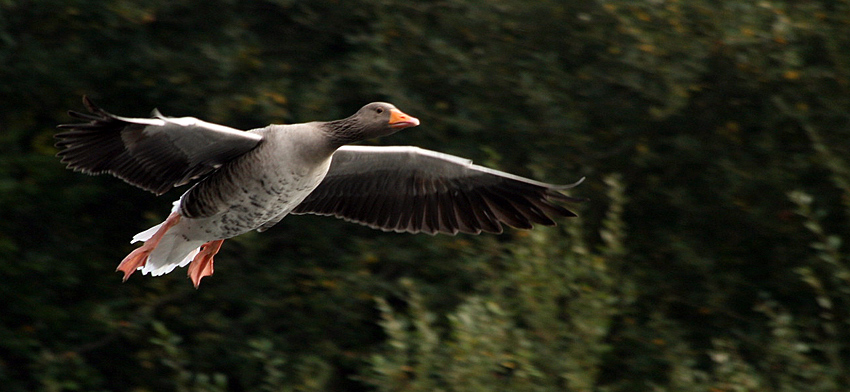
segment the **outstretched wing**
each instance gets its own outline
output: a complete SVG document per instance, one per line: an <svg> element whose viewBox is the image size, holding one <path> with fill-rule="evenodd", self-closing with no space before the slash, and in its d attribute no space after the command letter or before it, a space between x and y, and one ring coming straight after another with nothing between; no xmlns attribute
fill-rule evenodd
<svg viewBox="0 0 850 392"><path fill-rule="evenodd" d="M91 114L70 111L69 115L76 119L88 122L58 125L59 129L68 129L55 135L60 151L58 155L68 168L90 174L109 173L130 183L158 195L211 172L225 163L255 148L263 139L259 135L199 120L191 117L173 118L163 116L155 110L152 118L126 118L113 115L96 106L91 100L84 96L83 102Z"/></svg>
<svg viewBox="0 0 850 392"><path fill-rule="evenodd" d="M561 191L578 185L583 179L571 185L552 185L472 164L470 160L415 147L390 147L344 146L335 153L328 173L323 182L291 213L306 214L331 215L386 231L434 234L438 232L452 234L459 232L478 234L482 231L498 233L502 231L502 223L518 228L529 229L533 224L554 225L553 216L576 216L573 212L553 202L577 202L583 200L564 195Z"/></svg>

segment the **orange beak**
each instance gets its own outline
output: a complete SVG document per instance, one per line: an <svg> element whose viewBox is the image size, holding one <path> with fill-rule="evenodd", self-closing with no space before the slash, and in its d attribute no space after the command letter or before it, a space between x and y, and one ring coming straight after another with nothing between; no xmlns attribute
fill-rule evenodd
<svg viewBox="0 0 850 392"><path fill-rule="evenodd" d="M404 113L397 109L393 108L390 112L390 118L388 123L392 128L397 129L401 129L409 127L418 126L420 122L417 118L408 115Z"/></svg>

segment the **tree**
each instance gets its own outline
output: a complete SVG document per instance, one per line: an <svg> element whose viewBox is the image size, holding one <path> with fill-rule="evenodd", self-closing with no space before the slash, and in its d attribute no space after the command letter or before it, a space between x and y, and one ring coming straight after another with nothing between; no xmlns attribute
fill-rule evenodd
<svg viewBox="0 0 850 392"><path fill-rule="evenodd" d="M633 1L564 2L556 1L349 2L319 1L204 2L0 1L0 272L0 381L8 390L350 390L511 388L589 390L835 390L847 388L847 298L848 162L848 6L847 2ZM178 275L118 283L112 268L131 249L130 236L162 219L176 193L158 199L111 178L86 176L64 170L53 155L52 134L85 92L114 113L140 117L156 106L167 115L187 115L246 129L271 123L340 118L372 99L389 101L421 119L424 125L380 142L417 145L473 158L475 162L552 182L589 178L574 194L591 198L580 207L581 220L552 229L492 236L423 237L388 234L325 218L291 217L267 233L242 236L223 247L216 275L196 291Z"/></svg>

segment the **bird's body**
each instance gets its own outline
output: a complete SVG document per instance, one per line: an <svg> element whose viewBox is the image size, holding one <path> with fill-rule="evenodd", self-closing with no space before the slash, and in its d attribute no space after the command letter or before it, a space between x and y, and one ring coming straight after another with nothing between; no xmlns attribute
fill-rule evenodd
<svg viewBox="0 0 850 392"><path fill-rule="evenodd" d="M213 258L224 240L254 230L265 231L290 213L332 215L383 230L414 233L501 232L501 222L518 228L531 228L532 223L554 225L550 216L575 216L571 212L549 200L578 201L559 192L578 184L556 186L477 166L465 159L413 147L364 147L343 145L368 138L384 136L420 123L387 103L370 103L349 118L334 121L270 126L245 132L191 118L168 118L157 113L150 119L123 118L109 114L83 98L92 115L72 112L72 116L91 122L59 126L71 130L57 134L59 154L70 168L92 174L107 172L157 194L192 181L198 181L177 200L169 217L162 223L136 235L133 240L146 242L125 258L118 267L126 279L137 270L157 276L189 263L189 275L195 285L213 272Z"/></svg>
<svg viewBox="0 0 850 392"><path fill-rule="evenodd" d="M331 153L313 151L303 143L310 137L310 128L299 125L275 125L251 131L264 137L264 141L254 149L226 164L188 190L174 205L173 213L178 213L182 218L164 234L159 245L151 253L141 272L156 276L171 272L176 266L184 266L189 263L203 244L217 240L228 239L278 222L307 197L319 184L327 173L331 160ZM135 236L134 241L147 241L156 231L150 229ZM193 204L207 206L203 211L191 211ZM281 152L282 146L293 147Z"/></svg>
<svg viewBox="0 0 850 392"><path fill-rule="evenodd" d="M326 175L331 161L332 151L315 151L304 145L304 140L310 137L309 129L298 125L276 125L253 131L264 137L264 141L254 149L226 164L220 169L195 185L185 193L186 207L181 207L181 215L189 217L207 215L192 220L200 231L207 233L208 240L234 237L249 231L258 229L270 221L287 214L313 191ZM194 203L213 207L191 210Z"/></svg>

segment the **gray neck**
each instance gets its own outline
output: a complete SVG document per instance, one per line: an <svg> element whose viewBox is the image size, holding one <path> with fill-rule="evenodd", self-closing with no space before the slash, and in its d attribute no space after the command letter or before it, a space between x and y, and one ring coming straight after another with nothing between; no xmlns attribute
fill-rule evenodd
<svg viewBox="0 0 850 392"><path fill-rule="evenodd" d="M321 124L321 129L332 148L335 149L344 145L360 141L364 139L364 127L352 117L343 119L325 122Z"/></svg>

